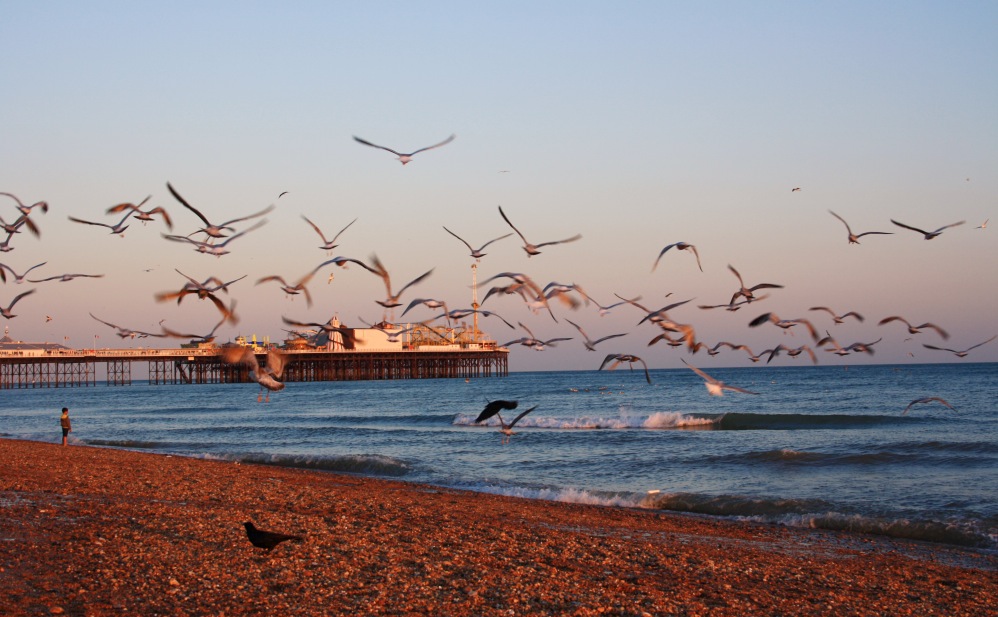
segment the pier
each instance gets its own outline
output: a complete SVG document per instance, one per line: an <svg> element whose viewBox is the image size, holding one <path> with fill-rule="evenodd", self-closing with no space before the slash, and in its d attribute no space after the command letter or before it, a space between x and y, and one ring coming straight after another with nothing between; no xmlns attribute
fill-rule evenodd
<svg viewBox="0 0 998 617"><path fill-rule="evenodd" d="M62 348L39 351L0 351L0 389L67 387L122 386L131 385L134 368L153 385L217 384L251 382L246 366L222 363L220 348L138 349L99 349L71 350ZM502 377L508 375L508 350L492 346L475 345L471 346L430 346L401 350L303 350L281 351L290 358L282 379L286 382ZM266 352L260 351L257 355L260 365L266 364Z"/></svg>

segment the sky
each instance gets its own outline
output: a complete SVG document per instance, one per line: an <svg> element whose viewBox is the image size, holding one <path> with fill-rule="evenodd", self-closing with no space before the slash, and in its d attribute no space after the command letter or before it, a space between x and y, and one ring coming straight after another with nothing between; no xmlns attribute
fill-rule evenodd
<svg viewBox="0 0 998 617"><path fill-rule="evenodd" d="M240 322L218 329L220 343L241 335L284 339L282 317L322 323L335 314L348 326L382 319L383 282L359 267L322 269L308 284L314 305L258 279L276 274L294 282L330 257L381 258L396 289L432 267L433 275L402 295L405 306L415 297L444 299L452 309L470 307L473 258L443 225L476 247L511 231L498 206L533 244L583 235L578 242L550 246L529 258L515 235L490 245L477 267L479 282L501 273L524 273L542 286L552 281L579 285L602 306L638 294L649 310L690 299L668 316L695 327L699 341L745 343L754 350L814 343L800 325L786 333L772 324L749 328L750 320L768 311L784 319L807 318L842 345L879 340L875 355L818 353L821 364L998 361L998 339L962 359L922 344L962 350L998 334L998 221L977 229L998 211L998 9L994 2L682 3L678 2L336 3L323 2L0 3L0 188L27 203L47 201L48 213L31 212L41 237L16 233L0 260L18 273L45 261L28 279L75 273L104 274L99 278L0 285L0 306L32 288L3 322L15 340L109 347L168 346L162 339L120 339L89 315L135 330L158 331L158 322L180 332L207 334L219 319L209 302L159 303L154 294L181 289L185 278L244 279L230 288ZM597 369L607 353L638 354L652 368L752 365L744 352L726 351L714 357L648 342L659 332L635 306L619 306L602 318L594 305L535 314L516 296L493 296L481 307L529 327L538 338L575 337L542 351L512 346L510 370ZM109 206L143 199L170 212L174 234L188 235L202 224L167 191L167 182L213 222L243 217L274 205L264 226L230 243L231 254L216 258L163 238L165 224L133 222L122 237L67 217L115 224ZM751 285L766 282L785 286L737 311L696 307L727 303L739 286L729 264ZM453 135L455 140L402 166L391 153L355 143L353 135L407 153ZM929 329L912 336L900 323L876 324L892 314L944 328L948 341ZM527 334L486 317L479 326L501 344ZM301 215L313 220L330 237L356 218L330 255ZM835 324L813 306L860 312L866 321ZM626 332L588 352L566 318L582 326L592 338ZM931 241L891 223L891 218L928 231L965 220ZM670 250L651 271L663 246L682 241L697 246L704 272L689 251ZM845 227L828 212L840 214L856 232L885 231L848 244ZM19 215L12 200L0 196L0 217L10 223ZM416 307L405 318L425 319L439 312ZM772 364L798 365L809 361L779 356Z"/></svg>

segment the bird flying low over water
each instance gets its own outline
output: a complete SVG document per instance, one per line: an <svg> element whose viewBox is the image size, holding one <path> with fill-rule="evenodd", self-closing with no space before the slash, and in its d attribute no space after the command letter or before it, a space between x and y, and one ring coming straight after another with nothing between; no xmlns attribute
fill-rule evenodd
<svg viewBox="0 0 998 617"><path fill-rule="evenodd" d="M358 137L354 135L353 139L359 143L372 147L384 150L396 155L401 164L405 165L410 162L415 154L443 146L449 143L455 139L456 135L453 134L443 141L434 145L422 148L409 153L401 153L393 149L375 144Z"/></svg>
<svg viewBox="0 0 998 617"><path fill-rule="evenodd" d="M527 241L523 234L510 222L500 206L499 211L502 217L517 234L524 243L523 249L527 252L528 257L540 254L540 248L545 246L573 242L582 238L581 234L577 234L569 238L563 240L546 242L535 245Z"/></svg>
<svg viewBox="0 0 998 617"><path fill-rule="evenodd" d="M500 400L502 399L488 402L484 408L476 418L474 423L479 423L498 414L503 410L512 410L518 408L518 401L514 400Z"/></svg>
<svg viewBox="0 0 998 617"><path fill-rule="evenodd" d="M705 380L705 386L711 396L723 396L723 391L726 390L739 392L747 394L758 395L759 393L747 390L739 387L728 385L723 382L712 377L707 374L700 369L685 361L685 359L681 359L686 365L698 375Z"/></svg>
<svg viewBox="0 0 998 617"><path fill-rule="evenodd" d="M269 392L283 390L285 385L281 380L288 361L288 356L274 349L268 349L266 367L260 367L254 349L247 347L230 347L223 349L222 358L224 362L232 364L242 364L248 368L250 378L261 386L261 392L258 396L258 403L262 400L263 389L267 390L266 402L269 402Z"/></svg>
<svg viewBox="0 0 998 617"><path fill-rule="evenodd" d="M612 370L622 363L628 363L630 369L633 370L633 362L640 362L643 367L647 383L651 384L650 374L647 365L643 359L635 355L629 354L608 354L602 362L598 370L602 370L608 364L610 364L608 370Z"/></svg>
<svg viewBox="0 0 998 617"><path fill-rule="evenodd" d="M253 546L270 551L279 544L285 541L292 540L299 542L304 541L301 536L279 533L257 529L252 522L245 522L244 525L249 540Z"/></svg>
<svg viewBox="0 0 998 617"><path fill-rule="evenodd" d="M998 338L998 334L982 342L962 350L955 350L947 348L942 348L927 344L923 344L923 347L934 350L947 351L952 353L961 358L966 357L970 351L974 349L990 342Z"/></svg>
<svg viewBox="0 0 998 617"><path fill-rule="evenodd" d="M700 261L699 255L695 246L685 242L678 242L666 246L661 250L653 266L652 271L654 271L663 255L668 251L673 248L680 250L691 250L694 255L695 255L698 267L702 273L703 271Z"/></svg>
<svg viewBox="0 0 998 617"><path fill-rule="evenodd" d="M611 334L595 340L590 339L588 334L578 325L570 320L566 319L567 322L577 329L584 338L583 344L588 351L595 351L595 345L606 340L627 335L628 333Z"/></svg>
<svg viewBox="0 0 998 617"><path fill-rule="evenodd" d="M924 398L919 398L912 401L908 404L902 413L904 416L914 406L918 404L927 404L933 402L938 402L954 411L958 411L953 406L943 399L939 397L922 397Z"/></svg>
<svg viewBox="0 0 998 617"><path fill-rule="evenodd" d="M859 244L859 238L866 235L876 234L883 235L892 235L892 232L883 232L875 231L865 232L858 234L853 233L848 223L840 216L829 209L829 213L842 222L846 227L848 235L848 242L851 244Z"/></svg>
<svg viewBox="0 0 998 617"><path fill-rule="evenodd" d="M965 223L965 221L961 221L941 227L933 231L927 231L901 223L891 218L892 223L900 227L914 231L923 234L925 240L930 240L940 235L945 229L961 225Z"/></svg>

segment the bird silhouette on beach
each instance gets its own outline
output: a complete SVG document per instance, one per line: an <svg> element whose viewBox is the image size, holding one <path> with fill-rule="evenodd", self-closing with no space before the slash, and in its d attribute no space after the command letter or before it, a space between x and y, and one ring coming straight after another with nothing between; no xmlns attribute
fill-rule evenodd
<svg viewBox="0 0 998 617"><path fill-rule="evenodd" d="M891 218L892 223L900 227L914 231L923 234L925 240L930 240L938 236L946 229L964 224L966 221L961 221L941 227L933 231L927 231L908 225L899 222Z"/></svg>
<svg viewBox="0 0 998 617"><path fill-rule="evenodd" d="M303 538L301 536L262 530L256 528L252 522L245 522L244 525L248 539L253 546L270 551L282 542L289 541L303 542Z"/></svg>
<svg viewBox="0 0 998 617"><path fill-rule="evenodd" d="M393 149L375 144L356 136L353 137L354 140L361 144L387 151L397 156L402 165L409 163L416 154L443 146L449 143L455 139L456 135L453 134L443 141L434 145L418 149L409 153L401 153Z"/></svg>
<svg viewBox="0 0 998 617"><path fill-rule="evenodd" d="M513 225L505 214L499 205L499 211L502 217L507 223L521 239L524 243L523 248L530 258L531 257L541 253L540 248L546 246L577 241L582 238L581 233L563 240L546 242L538 244L533 244L527 241L523 234Z"/></svg>

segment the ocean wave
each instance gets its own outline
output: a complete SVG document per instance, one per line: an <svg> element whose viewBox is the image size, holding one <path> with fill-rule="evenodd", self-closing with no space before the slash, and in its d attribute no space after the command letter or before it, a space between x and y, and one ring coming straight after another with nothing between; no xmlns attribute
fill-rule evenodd
<svg viewBox="0 0 998 617"><path fill-rule="evenodd" d="M780 524L788 526L880 535L889 537L995 550L998 546L998 529L988 520L961 518L942 520L904 516L878 516L866 514L840 512L831 504L823 500L758 498L735 495L711 495L688 493L662 493L651 491L640 500L639 505L643 508L728 517L755 522Z"/></svg>
<svg viewBox="0 0 998 617"><path fill-rule="evenodd" d="M86 439L81 442L87 445L131 449L157 449L165 447L166 444L159 442L126 439L116 440Z"/></svg>
<svg viewBox="0 0 998 617"><path fill-rule="evenodd" d="M657 429L710 428L718 422L719 417L704 417L674 412L658 412L648 416L631 416L625 415L613 418L605 418L581 417L577 418L525 417L518 422L517 426L543 429L578 430L609 429ZM493 417L479 424L474 423L475 416L459 414L454 417L452 424L456 426L475 426L498 427L500 423L498 418Z"/></svg>
<svg viewBox="0 0 998 617"><path fill-rule="evenodd" d="M380 476L401 477L412 471L412 466L404 460L382 455L348 455L332 456L250 453L248 454L206 454L201 458L306 469Z"/></svg>

